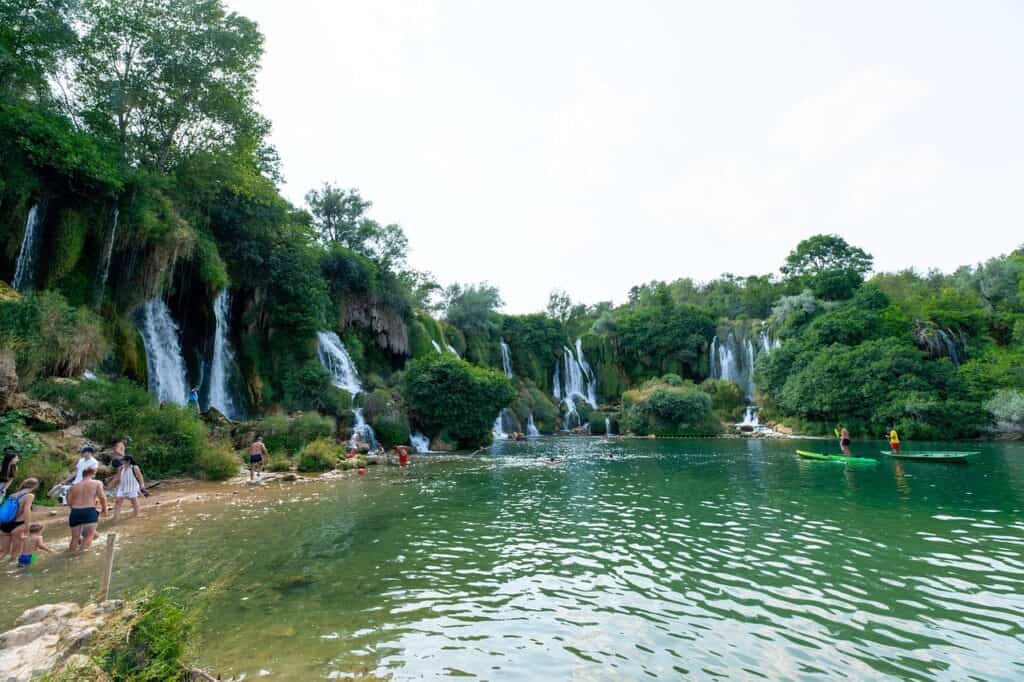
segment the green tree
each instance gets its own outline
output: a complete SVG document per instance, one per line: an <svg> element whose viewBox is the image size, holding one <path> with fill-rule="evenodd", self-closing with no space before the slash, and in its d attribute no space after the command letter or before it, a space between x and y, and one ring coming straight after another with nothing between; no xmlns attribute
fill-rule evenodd
<svg viewBox="0 0 1024 682"><path fill-rule="evenodd" d="M485 444L491 437L491 427L497 414L511 404L516 394L512 381L500 372L475 366L448 354L432 354L412 361L407 367L404 378L403 395L413 423L430 437L441 436L461 448L473 448Z"/></svg>
<svg viewBox="0 0 1024 682"><path fill-rule="evenodd" d="M496 310L504 304L498 288L485 282L477 284L452 284L444 290L443 299L444 316L447 321L467 334L490 332L497 327Z"/></svg>
<svg viewBox="0 0 1024 682"><path fill-rule="evenodd" d="M819 297L828 300L839 300L849 298L860 284L873 265L873 257L861 249L851 245L838 235L816 235L803 241L789 254L781 271L786 281L800 288L808 287Z"/></svg>
<svg viewBox="0 0 1024 682"><path fill-rule="evenodd" d="M35 99L48 99L50 92L49 81L75 44L77 39L71 24L71 11L75 3L70 0L0 0L0 94L31 97Z"/></svg>

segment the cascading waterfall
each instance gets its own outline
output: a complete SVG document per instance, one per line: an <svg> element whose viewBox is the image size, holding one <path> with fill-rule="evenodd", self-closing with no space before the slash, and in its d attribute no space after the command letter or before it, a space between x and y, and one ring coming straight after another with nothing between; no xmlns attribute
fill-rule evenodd
<svg viewBox="0 0 1024 682"><path fill-rule="evenodd" d="M510 348L503 338L500 338L500 344L503 370L506 376L510 378L513 376Z"/></svg>
<svg viewBox="0 0 1024 682"><path fill-rule="evenodd" d="M230 384L232 376L236 372L235 357L230 338L230 295L226 289L219 293L214 302L215 330L213 353L210 368L208 398L209 406L215 408L231 420L243 419L244 415L233 397Z"/></svg>
<svg viewBox="0 0 1024 682"><path fill-rule="evenodd" d="M111 229L104 247L103 256L100 263L98 292L96 301L98 306L102 301L109 275L109 271L112 259L112 254L115 242L119 219L119 209L116 205L113 210L113 216Z"/></svg>
<svg viewBox="0 0 1024 682"><path fill-rule="evenodd" d="M553 393L556 400L565 405L565 412L563 420L563 429L568 430L580 426L581 422L577 407L578 401L582 400L594 408L597 408L596 378L592 369L586 361L583 355L581 340L576 340L576 354L567 346L563 346L563 360L556 364L553 377Z"/></svg>
<svg viewBox="0 0 1024 682"><path fill-rule="evenodd" d="M349 393L354 400L362 390L357 371L345 347L336 333L320 331L317 335L318 341L318 354L321 364L329 371L333 385ZM354 444L356 434L373 448L377 446L373 428L366 423L362 408L354 407L352 411L354 418L353 439L349 443Z"/></svg>
<svg viewBox="0 0 1024 682"><path fill-rule="evenodd" d="M536 427L534 419L534 415L531 413L528 418L526 425L526 437L536 437L541 435L538 428Z"/></svg>
<svg viewBox="0 0 1024 682"><path fill-rule="evenodd" d="M428 437L421 433L415 432L410 435L410 444L415 448L418 453L426 453L430 452L430 442Z"/></svg>
<svg viewBox="0 0 1024 682"><path fill-rule="evenodd" d="M610 418L606 416L605 419L605 435L607 436L612 434Z"/></svg>
<svg viewBox="0 0 1024 682"><path fill-rule="evenodd" d="M443 351L441 347L436 341L432 340L431 341L432 346L437 353L442 354L443 354Z"/></svg>
<svg viewBox="0 0 1024 682"><path fill-rule="evenodd" d="M503 369L504 373L507 377L512 378L513 374L509 347L502 337L500 341ZM507 438L507 434L504 429L503 420L503 415L504 409L498 415L492 427L492 435L494 439L498 440Z"/></svg>
<svg viewBox="0 0 1024 682"><path fill-rule="evenodd" d="M710 362L711 378L732 381L740 386L748 403L743 420L735 425L743 431L764 431L768 429L761 425L757 413L757 407L753 405L754 393L754 373L756 357L769 354L781 346L781 341L772 337L769 329L762 329L759 333L757 344L748 338L740 340L731 331L723 342L716 335L712 340L710 351Z"/></svg>
<svg viewBox="0 0 1024 682"><path fill-rule="evenodd" d="M937 329L936 334L945 347L948 355L955 367L959 367L961 363L961 358L957 341L951 333L942 329Z"/></svg>
<svg viewBox="0 0 1024 682"><path fill-rule="evenodd" d="M20 293L30 291L34 288L36 258L39 247L39 227L43 218L43 208L37 203L31 207L27 217L22 241L16 263L16 269L12 284L13 288Z"/></svg>
<svg viewBox="0 0 1024 682"><path fill-rule="evenodd" d="M141 331L145 348L149 389L160 402L168 402L185 405L187 397L186 372L180 342L178 326L173 319L165 302L157 297L146 301L142 308Z"/></svg>
<svg viewBox="0 0 1024 682"><path fill-rule="evenodd" d="M461 359L461 357L454 347L449 344L446 344L445 347L449 353L450 353L456 357Z"/></svg>

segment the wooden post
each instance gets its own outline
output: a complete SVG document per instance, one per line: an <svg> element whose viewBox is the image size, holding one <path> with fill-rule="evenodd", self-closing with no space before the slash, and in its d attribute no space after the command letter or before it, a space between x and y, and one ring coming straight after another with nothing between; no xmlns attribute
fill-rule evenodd
<svg viewBox="0 0 1024 682"><path fill-rule="evenodd" d="M108 533L107 538L104 565L101 587L102 601L107 601L109 598L115 547L116 533Z"/></svg>

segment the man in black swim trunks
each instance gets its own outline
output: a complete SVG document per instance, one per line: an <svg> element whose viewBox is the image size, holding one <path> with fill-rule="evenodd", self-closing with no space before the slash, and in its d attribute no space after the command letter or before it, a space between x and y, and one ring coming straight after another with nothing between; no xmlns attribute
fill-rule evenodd
<svg viewBox="0 0 1024 682"><path fill-rule="evenodd" d="M254 480L254 476L257 478L261 477L265 460L269 458L269 454L263 440L262 436L258 436L249 449L249 465L250 481Z"/></svg>
<svg viewBox="0 0 1024 682"><path fill-rule="evenodd" d="M71 487L68 493L67 503L71 509L68 522L70 529L70 540L69 551L74 552L79 549L83 551L89 547L96 536L100 513L107 514L107 502L102 483L95 479L96 469L89 467L82 472L82 480ZM101 504L102 512L98 512L96 508L97 499Z"/></svg>

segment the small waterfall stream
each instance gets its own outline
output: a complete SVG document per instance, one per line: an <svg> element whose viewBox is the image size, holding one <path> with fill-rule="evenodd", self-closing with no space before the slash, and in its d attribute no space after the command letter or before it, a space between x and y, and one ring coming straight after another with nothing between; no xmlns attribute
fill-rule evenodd
<svg viewBox="0 0 1024 682"><path fill-rule="evenodd" d="M759 333L756 345L750 338L738 339L733 332L729 332L725 340L721 341L717 335L712 340L709 353L710 375L712 379L732 381L740 387L744 394L747 404L743 420L736 425L742 432L763 431L768 429L761 425L757 413L757 408L753 403L755 395L754 372L757 356L769 354L780 347L782 342L772 337L769 330L763 328Z"/></svg>
<svg viewBox="0 0 1024 682"><path fill-rule="evenodd" d="M501 337L500 343L503 371L507 377L513 378L513 374L510 351L508 344ZM492 436L497 440L506 439L508 436L504 429L503 420L504 409L498 415L492 427Z"/></svg>
<svg viewBox="0 0 1024 682"><path fill-rule="evenodd" d="M179 330L165 302L158 298L151 298L144 303L141 313L141 333L145 348L149 391L156 396L159 402L168 402L182 405L186 403L188 390L186 379L185 365L181 349Z"/></svg>
<svg viewBox="0 0 1024 682"><path fill-rule="evenodd" d="M421 433L415 432L410 435L410 444L416 449L417 453L430 453L430 442L428 437Z"/></svg>
<svg viewBox="0 0 1024 682"><path fill-rule="evenodd" d="M44 209L39 203L31 207L27 217L23 236L17 260L15 274L11 284L16 291L23 293L30 291L34 288L35 280L35 269L40 239L39 228L44 216Z"/></svg>
<svg viewBox="0 0 1024 682"><path fill-rule="evenodd" d="M317 335L318 341L318 356L321 363L331 375L333 385L349 393L354 401L362 389L357 371L345 347L336 333L320 331ZM372 448L376 448L376 440L374 431L365 420L362 408L358 407L353 407L354 422L353 437L349 444L354 444L356 434Z"/></svg>
<svg viewBox="0 0 1024 682"><path fill-rule="evenodd" d="M215 330L212 359L210 363L208 398L209 406L215 408L231 420L243 420L245 416L234 397L231 387L232 377L237 375L235 356L230 339L230 294L226 289L219 293L214 302Z"/></svg>
<svg viewBox="0 0 1024 682"><path fill-rule="evenodd" d="M113 210L113 215L111 228L105 244L98 274L99 278L99 282L96 301L98 306L102 302L107 282L109 277L109 273L119 220L119 207L115 206Z"/></svg>
<svg viewBox="0 0 1024 682"><path fill-rule="evenodd" d="M528 418L526 425L526 437L537 437L541 435L538 428L536 427L534 419L534 415L531 413Z"/></svg>

